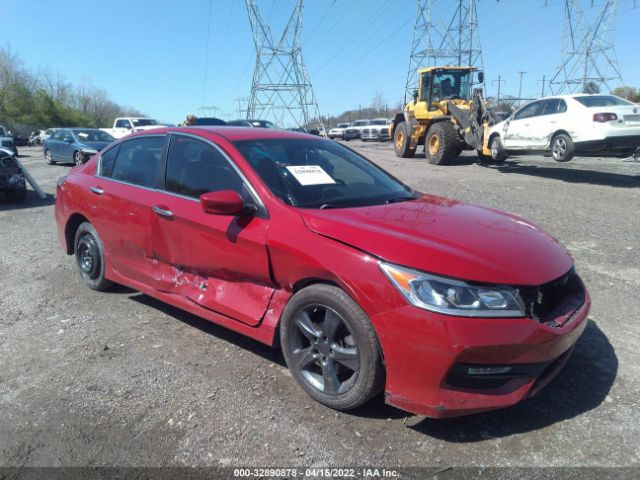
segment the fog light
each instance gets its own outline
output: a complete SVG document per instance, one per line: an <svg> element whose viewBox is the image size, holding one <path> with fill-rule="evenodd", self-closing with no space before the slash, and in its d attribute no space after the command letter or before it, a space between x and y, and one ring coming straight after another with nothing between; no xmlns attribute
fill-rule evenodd
<svg viewBox="0 0 640 480"><path fill-rule="evenodd" d="M511 367L505 366L499 367L469 367L467 371L467 375L490 375L503 374L509 372L511 369Z"/></svg>

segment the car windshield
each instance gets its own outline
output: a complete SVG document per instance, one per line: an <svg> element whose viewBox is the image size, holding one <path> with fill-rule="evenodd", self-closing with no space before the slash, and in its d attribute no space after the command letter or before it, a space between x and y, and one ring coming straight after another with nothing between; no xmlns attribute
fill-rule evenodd
<svg viewBox="0 0 640 480"><path fill-rule="evenodd" d="M432 88L432 101L439 101L445 99L451 99L456 98L469 99L471 74L470 70L443 70L445 71L434 72L432 76L427 72L423 73L423 96L422 100L426 100L426 96L429 88ZM432 81L432 85L428 84Z"/></svg>
<svg viewBox="0 0 640 480"><path fill-rule="evenodd" d="M345 128L349 127L349 123L339 123L337 126L337 128Z"/></svg>
<svg viewBox="0 0 640 480"><path fill-rule="evenodd" d="M133 124L137 127L140 126L150 126L157 125L157 122L153 119L139 118L141 119L132 119Z"/></svg>
<svg viewBox="0 0 640 480"><path fill-rule="evenodd" d="M594 95L592 96L578 96L573 98L583 105L589 108L599 107L618 106L628 106L633 105L632 103L622 99L615 96L607 95Z"/></svg>
<svg viewBox="0 0 640 480"><path fill-rule="evenodd" d="M337 143L324 140L294 139L279 139L248 140L233 142L274 195L287 204L303 208L340 208L377 205L413 199L420 195L361 156Z"/></svg>
<svg viewBox="0 0 640 480"><path fill-rule="evenodd" d="M370 121L368 120L358 120L353 123L353 126L365 126L370 124Z"/></svg>
<svg viewBox="0 0 640 480"><path fill-rule="evenodd" d="M97 130L78 130L72 131L77 139L82 142L111 142L115 140L114 137L103 131Z"/></svg>
<svg viewBox="0 0 640 480"><path fill-rule="evenodd" d="M386 119L381 119L379 120L373 120L371 123L371 125L386 125L387 122Z"/></svg>

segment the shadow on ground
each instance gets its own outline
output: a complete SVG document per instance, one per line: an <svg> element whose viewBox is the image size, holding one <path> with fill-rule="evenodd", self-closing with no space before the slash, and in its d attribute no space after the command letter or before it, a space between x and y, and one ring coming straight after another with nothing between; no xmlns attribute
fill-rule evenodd
<svg viewBox="0 0 640 480"><path fill-rule="evenodd" d="M583 184L587 184L625 188L640 188L640 165L636 175L630 174L624 174L592 170L579 169L564 165L552 166L546 167L513 160L509 160L501 164L491 163L481 163L479 165L499 171L500 173L526 175L558 180L570 183Z"/></svg>
<svg viewBox="0 0 640 480"><path fill-rule="evenodd" d="M1 192L0 195L0 211L5 210L18 210L41 207L51 205L55 203L55 196L47 193L44 199L40 198L35 191L28 189L26 199L22 202L9 202Z"/></svg>
<svg viewBox="0 0 640 480"><path fill-rule="evenodd" d="M573 418L596 408L602 403L608 394L617 375L618 361L614 349L604 334L593 320L589 322L566 366L553 381L534 397L510 408L486 413L444 420L426 419L410 428L427 435L447 441L461 443L474 442L513 435L541 429L556 423Z"/></svg>
<svg viewBox="0 0 640 480"><path fill-rule="evenodd" d="M286 368L286 364L279 348L273 348L238 333L208 321L202 318L180 309L155 299L143 293L133 292L128 298L146 306L156 309L178 320L202 331L257 355ZM119 293L130 293L126 287L121 287L125 289Z"/></svg>

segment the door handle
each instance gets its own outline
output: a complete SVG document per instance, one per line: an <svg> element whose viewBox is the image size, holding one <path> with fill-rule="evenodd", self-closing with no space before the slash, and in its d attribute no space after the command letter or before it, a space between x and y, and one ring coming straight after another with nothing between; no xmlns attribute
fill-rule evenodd
<svg viewBox="0 0 640 480"><path fill-rule="evenodd" d="M153 206L152 209L153 212L162 217L172 219L174 215L172 211L165 208L161 206Z"/></svg>
<svg viewBox="0 0 640 480"><path fill-rule="evenodd" d="M89 188L91 192L98 195L102 195L104 192L104 190L102 188L94 186L92 186Z"/></svg>

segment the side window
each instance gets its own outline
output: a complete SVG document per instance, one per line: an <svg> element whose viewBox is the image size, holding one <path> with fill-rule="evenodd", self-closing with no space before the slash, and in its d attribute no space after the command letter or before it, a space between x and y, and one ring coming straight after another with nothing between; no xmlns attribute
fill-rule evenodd
<svg viewBox="0 0 640 480"><path fill-rule="evenodd" d="M132 139L121 143L112 171L111 178L136 185L152 188L155 188L157 174L164 147L165 136L149 136Z"/></svg>
<svg viewBox="0 0 640 480"><path fill-rule="evenodd" d="M422 76L422 85L421 96L420 101L426 101L430 89L430 85L431 75L428 73L423 73Z"/></svg>
<svg viewBox="0 0 640 480"><path fill-rule="evenodd" d="M543 102L537 101L538 102L533 102L525 106L515 114L514 119L516 120L528 118L536 116L540 114L540 108Z"/></svg>
<svg viewBox="0 0 640 480"><path fill-rule="evenodd" d="M229 162L218 150L207 143L189 137L174 135L171 140L167 160L165 189L170 192L192 198L196 198L205 193L214 191L231 190L237 192L246 199L247 193L243 187L243 182L241 178Z"/></svg>
<svg viewBox="0 0 640 480"><path fill-rule="evenodd" d="M73 142L74 140L72 135L70 131L66 130L64 130L62 136L63 134L63 136L62 140L65 142Z"/></svg>
<svg viewBox="0 0 640 480"><path fill-rule="evenodd" d="M565 113L567 110L567 105L565 101L561 99L559 101L559 106L558 113Z"/></svg>
<svg viewBox="0 0 640 480"><path fill-rule="evenodd" d="M126 128L130 126L130 124L129 120L124 119L120 119L116 121L116 128Z"/></svg>
<svg viewBox="0 0 640 480"><path fill-rule="evenodd" d="M560 101L560 99L548 99L543 102L542 112L541 115L550 115L558 113L558 109Z"/></svg>
<svg viewBox="0 0 640 480"><path fill-rule="evenodd" d="M63 137L63 131L61 130L56 130L51 136L52 139L62 141Z"/></svg>
<svg viewBox="0 0 640 480"><path fill-rule="evenodd" d="M117 145L101 155L100 162L100 170L99 175L106 177L111 177L116 158L120 147L120 145Z"/></svg>

